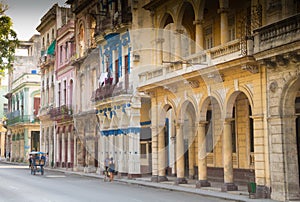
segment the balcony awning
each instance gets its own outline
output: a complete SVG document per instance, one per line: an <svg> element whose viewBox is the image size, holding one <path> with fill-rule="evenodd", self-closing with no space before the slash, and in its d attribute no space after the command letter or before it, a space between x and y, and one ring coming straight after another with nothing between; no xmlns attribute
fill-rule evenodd
<svg viewBox="0 0 300 202"><path fill-rule="evenodd" d="M50 45L47 50L47 54L50 55L54 55L55 51L56 40L54 40Z"/></svg>

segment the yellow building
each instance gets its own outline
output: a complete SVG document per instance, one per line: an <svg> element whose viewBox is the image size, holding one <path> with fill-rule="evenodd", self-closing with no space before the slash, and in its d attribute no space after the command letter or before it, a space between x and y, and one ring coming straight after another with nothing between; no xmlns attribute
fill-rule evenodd
<svg viewBox="0 0 300 202"><path fill-rule="evenodd" d="M299 3L291 1L254 1L238 2L233 0L193 1L168 1L154 0L140 3L139 22L136 35L144 39L139 49L133 49L140 54L139 70L139 90L151 96L152 148L152 180L157 181L167 180L166 172L177 176L177 183L186 183L189 178L197 178L196 187L210 186L210 181L220 180L224 182L222 191L236 190L239 184L245 184L255 180L257 186L256 198L272 198L282 200L288 200L299 198L299 176L297 135L299 135L299 72Z"/></svg>

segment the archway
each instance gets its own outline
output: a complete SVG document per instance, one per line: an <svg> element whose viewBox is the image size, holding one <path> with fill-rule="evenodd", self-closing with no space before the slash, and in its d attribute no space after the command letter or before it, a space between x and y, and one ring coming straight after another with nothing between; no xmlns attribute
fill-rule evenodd
<svg viewBox="0 0 300 202"><path fill-rule="evenodd" d="M226 118L224 124L223 144L227 145L227 150L223 151L224 153L224 159L228 159L230 160L224 161L224 186L221 188L228 191L237 189L235 183L246 185L250 181L254 181L255 177L254 166L254 129L253 127L251 99L248 95L241 91L236 91L230 95L227 105L226 113Z"/></svg>
<svg viewBox="0 0 300 202"><path fill-rule="evenodd" d="M177 178L176 183L180 184L181 183L187 183L186 177L191 178L195 178L195 171L197 155L196 140L196 129L195 125L196 119L196 113L195 106L190 100L186 100L181 106L179 112L177 128L176 133L176 152Z"/></svg>
<svg viewBox="0 0 300 202"><path fill-rule="evenodd" d="M223 126L222 128L223 123L221 106L216 98L212 96L208 96L203 102L201 106L200 117L200 123L204 129L204 135L203 140L204 138L205 143L200 143L200 145L205 144L205 151L202 151L206 158L206 165L200 167L198 173L199 177L199 181L201 181L201 186L199 187L210 185L204 182L208 180L215 181L223 181L223 154L222 156L223 151L222 146L223 146L222 137L222 132ZM208 170L206 175L205 170ZM204 174L199 173L204 171ZM202 147L198 149L203 149ZM200 158L203 159L203 157Z"/></svg>
<svg viewBox="0 0 300 202"><path fill-rule="evenodd" d="M299 198L300 170L300 156L299 152L300 148L299 120L300 110L300 77L298 76L291 80L289 84L285 86L284 92L282 98L282 104L280 107L282 118L282 132L283 156L285 163L284 167L285 171L285 185L288 190L288 194L287 198Z"/></svg>
<svg viewBox="0 0 300 202"><path fill-rule="evenodd" d="M159 121L158 125L159 125L157 133L158 137L158 181L163 181L168 180L165 175L171 175L175 170L175 153L174 134L175 130L174 129L174 125L175 115L173 107L169 104L167 104L162 107L162 109L159 114Z"/></svg>

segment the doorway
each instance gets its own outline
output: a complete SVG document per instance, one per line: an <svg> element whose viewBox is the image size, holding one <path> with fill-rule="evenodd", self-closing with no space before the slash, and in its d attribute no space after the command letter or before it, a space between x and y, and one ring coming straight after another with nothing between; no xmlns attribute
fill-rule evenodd
<svg viewBox="0 0 300 202"><path fill-rule="evenodd" d="M31 151L40 151L40 132L38 131L32 131L31 134Z"/></svg>

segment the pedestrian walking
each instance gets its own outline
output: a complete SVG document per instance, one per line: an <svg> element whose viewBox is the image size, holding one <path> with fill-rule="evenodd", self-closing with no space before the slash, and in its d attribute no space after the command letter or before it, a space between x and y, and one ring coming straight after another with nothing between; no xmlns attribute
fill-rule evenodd
<svg viewBox="0 0 300 202"><path fill-rule="evenodd" d="M109 168L108 169L110 177L110 182L113 181L114 178L115 166L113 158L111 157L109 164Z"/></svg>

